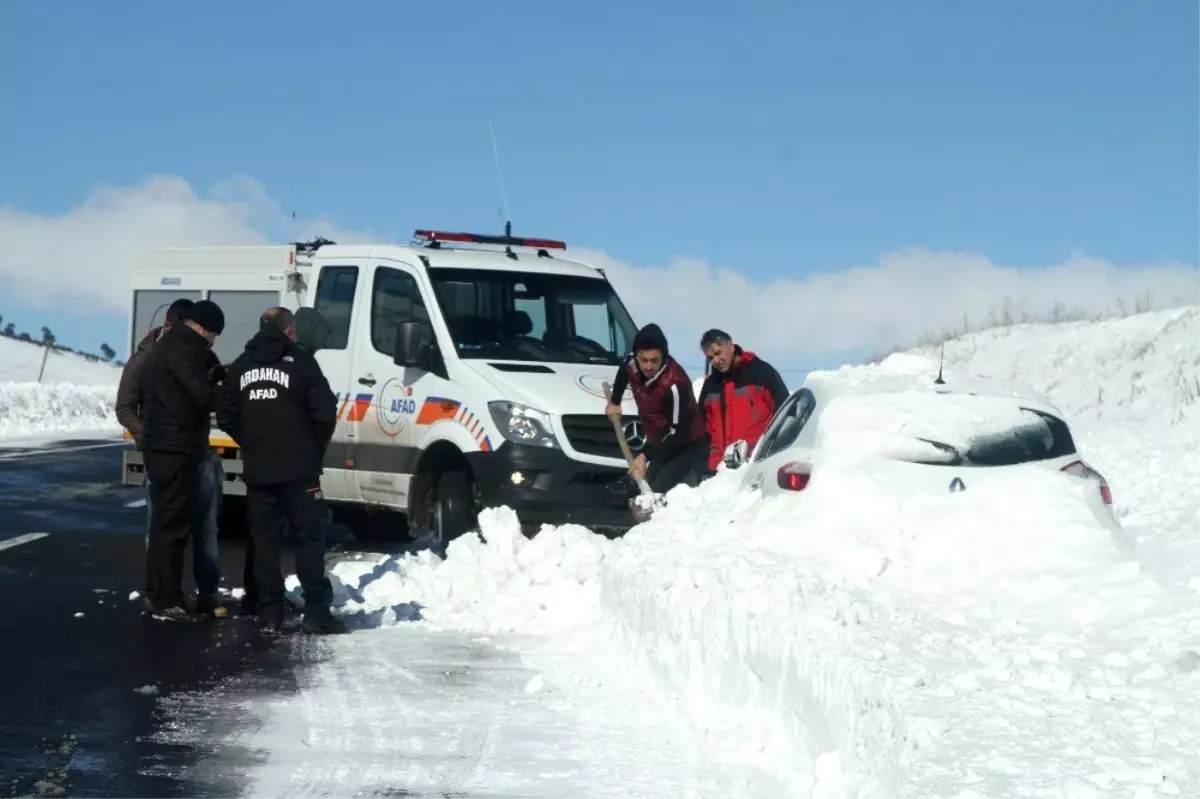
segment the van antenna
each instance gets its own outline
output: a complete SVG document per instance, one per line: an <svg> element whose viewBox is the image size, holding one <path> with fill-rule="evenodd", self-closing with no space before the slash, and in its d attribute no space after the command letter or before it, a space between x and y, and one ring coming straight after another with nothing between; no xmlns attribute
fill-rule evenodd
<svg viewBox="0 0 1200 799"><path fill-rule="evenodd" d="M944 341L941 345L941 352L939 362L939 370L938 375L934 383L938 385L943 385L945 382L943 378L944 352L945 344Z"/></svg>
<svg viewBox="0 0 1200 799"><path fill-rule="evenodd" d="M490 119L488 124L497 171L502 202L503 212L503 220L506 226L506 235L511 235L511 218L509 215L509 208L504 180L498 148L493 126Z"/></svg>

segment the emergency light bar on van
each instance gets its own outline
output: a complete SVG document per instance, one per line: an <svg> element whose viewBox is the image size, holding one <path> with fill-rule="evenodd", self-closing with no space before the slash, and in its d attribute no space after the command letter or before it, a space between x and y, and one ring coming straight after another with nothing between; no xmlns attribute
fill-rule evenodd
<svg viewBox="0 0 1200 799"><path fill-rule="evenodd" d="M455 242L479 244L498 245L511 247L515 246L544 249L554 249L565 250L567 245L561 241L545 239L516 237L504 235L491 235L424 230L415 230L414 237L419 240L429 241L434 247L439 242Z"/></svg>

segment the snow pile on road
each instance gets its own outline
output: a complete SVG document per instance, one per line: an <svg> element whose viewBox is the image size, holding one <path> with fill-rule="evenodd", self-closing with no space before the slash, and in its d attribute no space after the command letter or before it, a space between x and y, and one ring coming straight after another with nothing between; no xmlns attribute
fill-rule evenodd
<svg viewBox="0 0 1200 799"><path fill-rule="evenodd" d="M75 354L51 351L48 355L42 347L15 339L0 336L0 439L10 440L61 434L120 433L113 409L121 370L111 364L91 362ZM46 360L42 382L37 382L44 356Z"/></svg>
<svg viewBox="0 0 1200 799"><path fill-rule="evenodd" d="M1035 326L974 336L946 347L947 379L1002 379L1040 389L1070 414L1082 455L1109 478L1135 545L1129 549L1097 525L1079 499L1095 487L1053 472L982 483L969 492L918 498L894 492L848 462L829 464L801 495L766 500L742 487L740 473L723 472L696 490L676 489L666 510L612 543L577 527L547 528L530 542L518 535L513 512L494 508L481 516L482 534L453 542L444 561L429 554L341 563L334 570L340 608L381 625L414 617L457 628L550 635L594 659L621 656L612 667L652 674L680 711L774 773L802 795L833 797L1139 796L1200 795L1200 599L1172 568L1199 574L1200 561L1181 542L1195 537L1200 477L1200 417L1182 389L1200 358L1200 309L1191 308L1090 325ZM886 374L936 375L937 361L927 353L906 353L874 366L820 373L814 379L852 382ZM1162 556L1186 561L1159 565Z"/></svg>
<svg viewBox="0 0 1200 799"><path fill-rule="evenodd" d="M576 525L548 528L530 540L521 534L517 515L509 508L486 509L480 517L487 539L467 534L449 544L445 561L426 550L416 555L400 557L385 555L341 562L333 570L335 601L342 613L369 616L372 623L387 624L419 615L445 626L478 630L491 633L514 632L552 633L595 622L599 617L599 568L612 542ZM292 575L287 585L299 601L299 581Z"/></svg>

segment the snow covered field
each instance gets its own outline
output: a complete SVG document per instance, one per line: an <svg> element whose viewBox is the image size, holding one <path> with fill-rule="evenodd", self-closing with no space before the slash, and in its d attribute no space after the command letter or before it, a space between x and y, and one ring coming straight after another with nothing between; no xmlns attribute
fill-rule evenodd
<svg viewBox="0 0 1200 799"><path fill-rule="evenodd" d="M1118 797L1200 794L1200 383L1200 306L1097 323L1021 326L974 334L946 346L946 378L989 377L1031 386L1067 412L1083 457L1109 479L1125 534L1115 539L1067 496L1091 489L1064 477L1019 478L947 497L913 499L866 491L853 470L834 475L799 496L765 500L741 489L739 473L722 473L697 490L679 489L654 519L612 542L577 526L546 528L532 541L521 536L511 510L491 509L481 516L482 536L466 536L451 546L444 561L432 555L352 558L335 566L338 605L361 628L353 639L328 642L330 656L298 698L265 710L267 729L338 696L335 715L306 715L307 734L338 741L341 729L388 729L376 706L388 691L386 668L352 669L354 662L393 662L398 685L417 636L474 634L517 647L542 692L564 718L612 732L616 720L651 717L629 744L617 781L594 785L593 792L707 793L706 784L723 794L834 797ZM687 782L633 780L672 761L681 722L690 728L706 772ZM881 366L845 368L824 378L851 381L881 370L935 376L936 352L895 355ZM347 794L366 784L341 747L323 789ZM296 764L281 750L264 754L258 784L278 785ZM389 766L372 761L371 785L379 785ZM481 779L479 790L513 788ZM577 787L547 775L544 786Z"/></svg>
<svg viewBox="0 0 1200 799"><path fill-rule="evenodd" d="M110 364L93 362L71 353L49 352L41 384L36 382L45 352L41 346L0 336L0 439L7 444L31 444L50 438L69 436L105 436L121 433L113 412L120 369Z"/></svg>

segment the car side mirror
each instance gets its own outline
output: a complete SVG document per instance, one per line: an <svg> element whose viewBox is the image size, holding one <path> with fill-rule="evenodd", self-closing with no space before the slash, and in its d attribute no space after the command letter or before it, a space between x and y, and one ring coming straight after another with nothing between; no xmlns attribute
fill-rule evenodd
<svg viewBox="0 0 1200 799"><path fill-rule="evenodd" d="M726 448L723 456L725 465L730 469L735 469L739 468L748 460L750 452L749 446L745 440L740 440L731 444Z"/></svg>
<svg viewBox="0 0 1200 799"><path fill-rule="evenodd" d="M393 359L396 365L407 368L413 367L431 372L433 363L433 330L428 324L417 321L405 321L397 327Z"/></svg>

